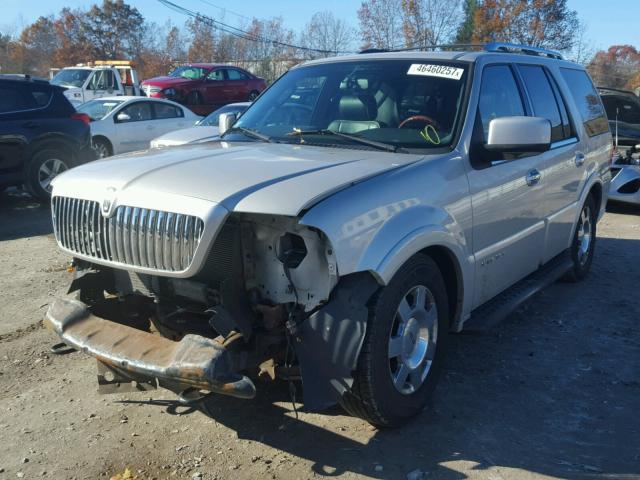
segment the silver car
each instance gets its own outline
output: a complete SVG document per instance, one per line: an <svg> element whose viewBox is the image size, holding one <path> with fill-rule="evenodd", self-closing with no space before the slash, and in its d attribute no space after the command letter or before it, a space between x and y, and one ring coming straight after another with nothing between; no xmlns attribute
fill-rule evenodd
<svg viewBox="0 0 640 480"><path fill-rule="evenodd" d="M302 383L305 409L320 409L336 404L376 425L399 425L423 409L435 386L452 331L488 329L521 302L555 279L582 280L590 270L596 247L596 225L605 208L610 179L611 136L600 99L583 67L562 59L558 53L513 45L493 44L478 52L403 52L371 53L312 61L292 69L271 86L235 123L226 115L220 141L117 157L76 168L55 179L52 202L54 233L61 249L73 258L74 278L70 296L56 300L47 311L47 324L68 344L98 358L100 388L104 391L166 387L191 402L213 393L254 398L256 377Z"/></svg>

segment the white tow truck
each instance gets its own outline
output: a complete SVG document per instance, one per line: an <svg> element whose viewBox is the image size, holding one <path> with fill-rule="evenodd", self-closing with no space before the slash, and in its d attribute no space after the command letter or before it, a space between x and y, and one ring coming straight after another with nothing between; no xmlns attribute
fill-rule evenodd
<svg viewBox="0 0 640 480"><path fill-rule="evenodd" d="M134 63L126 60L100 60L78 65L71 67L67 67L57 70L50 83L66 88L65 95L73 105L77 106L89 100L106 96L141 95L140 82Z"/></svg>

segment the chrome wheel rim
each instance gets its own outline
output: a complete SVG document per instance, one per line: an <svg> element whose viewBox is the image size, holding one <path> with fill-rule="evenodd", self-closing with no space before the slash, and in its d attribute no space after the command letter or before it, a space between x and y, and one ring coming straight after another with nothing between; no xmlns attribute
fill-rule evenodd
<svg viewBox="0 0 640 480"><path fill-rule="evenodd" d="M396 311L393 321L389 338L388 349L389 371L393 385L402 395L409 395L415 392L423 385L430 370L435 356L438 331L438 314L434 296L428 288L422 285L418 285L411 288L403 297Z"/></svg>
<svg viewBox="0 0 640 480"><path fill-rule="evenodd" d="M577 254L580 265L584 265L588 261L592 240L592 228L590 207L586 204L581 213L577 233Z"/></svg>
<svg viewBox="0 0 640 480"><path fill-rule="evenodd" d="M47 192L51 192L52 187L51 183L56 176L68 169L67 165L61 159L52 158L43 162L39 169L38 178L39 183L42 189Z"/></svg>
<svg viewBox="0 0 640 480"><path fill-rule="evenodd" d="M96 143L98 144L94 144L94 150L95 150L98 157L99 158L104 158L109 156L109 151L107 147L107 146L102 143Z"/></svg>

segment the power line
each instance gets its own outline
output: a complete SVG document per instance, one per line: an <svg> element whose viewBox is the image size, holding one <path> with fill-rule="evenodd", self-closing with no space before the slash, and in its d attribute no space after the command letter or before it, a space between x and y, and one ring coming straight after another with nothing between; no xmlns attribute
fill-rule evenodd
<svg viewBox="0 0 640 480"><path fill-rule="evenodd" d="M198 20L216 29L242 39L250 41L274 45L305 51L326 54L339 54L354 53L349 51L330 50L311 48L280 41L251 33L241 29L216 20L210 17L178 5L169 0L157 0L163 5L177 12Z"/></svg>

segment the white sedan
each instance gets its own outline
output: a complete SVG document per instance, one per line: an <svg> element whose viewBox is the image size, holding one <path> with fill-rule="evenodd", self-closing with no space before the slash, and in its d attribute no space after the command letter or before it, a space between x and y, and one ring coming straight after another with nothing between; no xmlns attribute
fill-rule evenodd
<svg viewBox="0 0 640 480"><path fill-rule="evenodd" d="M251 102L238 102L226 105L216 110L197 122L196 126L171 132L158 137L152 140L150 144L151 148L159 148L203 141L207 141L217 138L219 131L219 116L223 113L234 113L238 115L242 114L251 104Z"/></svg>
<svg viewBox="0 0 640 480"><path fill-rule="evenodd" d="M148 149L152 139L168 132L192 126L201 118L185 107L169 100L130 96L101 97L80 105L77 110L88 115L91 120L91 128L92 142L99 158L132 151Z"/></svg>

